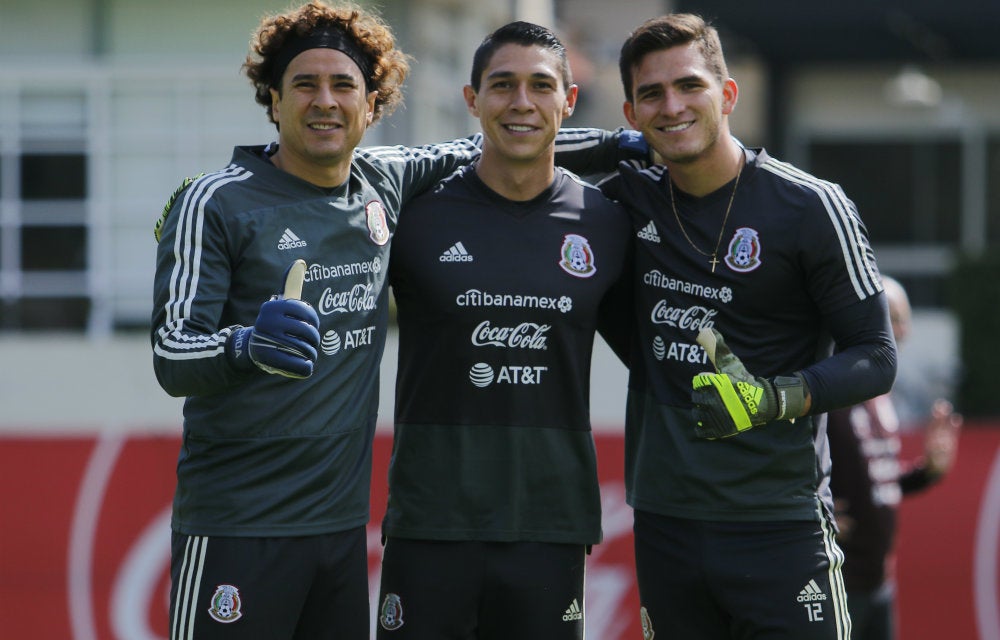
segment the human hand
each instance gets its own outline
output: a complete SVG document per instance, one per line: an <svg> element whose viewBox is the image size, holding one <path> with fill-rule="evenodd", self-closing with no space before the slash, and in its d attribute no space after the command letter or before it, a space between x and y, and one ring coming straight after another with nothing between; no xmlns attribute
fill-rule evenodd
<svg viewBox="0 0 1000 640"><path fill-rule="evenodd" d="M286 271L283 292L274 296L262 305L253 327L241 327L233 331L226 343L226 355L238 369L246 370L254 366L268 373L293 378L307 378L312 375L320 343L318 315L313 307L300 299L306 266L304 260L298 259Z"/></svg>
<svg viewBox="0 0 1000 640"><path fill-rule="evenodd" d="M698 437L710 439L724 438L775 420L792 420L804 414L806 405L805 397L807 392L804 381L800 376L779 376L770 380L750 374L739 359L727 346L721 333L714 329L702 329L697 338L717 372L702 372L693 378L692 400L694 404L695 432Z"/></svg>
<svg viewBox="0 0 1000 640"><path fill-rule="evenodd" d="M950 402L938 399L933 405L931 411L931 418L926 428L924 445L925 451L925 467L928 473L935 477L941 476L948 472L953 464L957 453L959 435L963 422L962 416L954 412Z"/></svg>

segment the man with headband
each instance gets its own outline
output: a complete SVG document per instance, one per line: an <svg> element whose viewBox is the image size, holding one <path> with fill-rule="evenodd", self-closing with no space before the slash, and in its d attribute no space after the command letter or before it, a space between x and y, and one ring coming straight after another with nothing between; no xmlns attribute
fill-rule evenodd
<svg viewBox="0 0 1000 640"><path fill-rule="evenodd" d="M172 519L170 638L259 638L368 640L370 627L366 531L369 514L371 448L377 415L379 366L387 330L387 271L389 244L401 205L479 154L473 140L417 148L356 148L368 128L399 103L409 63L383 22L359 9L314 3L262 20L244 68L279 135L277 145L236 147L229 167L192 180L171 199L157 227L158 244L152 338L156 376L168 394L187 397Z"/></svg>

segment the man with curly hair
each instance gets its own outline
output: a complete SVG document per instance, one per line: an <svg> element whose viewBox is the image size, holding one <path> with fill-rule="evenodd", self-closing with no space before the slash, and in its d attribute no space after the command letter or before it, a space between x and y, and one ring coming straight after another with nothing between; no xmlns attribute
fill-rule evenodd
<svg viewBox="0 0 1000 640"><path fill-rule="evenodd" d="M401 147L356 149L367 128L400 103L409 58L396 48L391 31L380 19L351 5L332 7L317 1L262 20L243 68L279 134L277 144L237 147L227 168L195 178L174 194L159 223L152 331L155 375L170 395L185 396L184 427L173 507L170 612L170 638L270 638L367 640L370 626L366 535L373 440L378 406L378 375L387 329L386 268L400 206L479 154L475 141L465 140L411 149Z"/></svg>

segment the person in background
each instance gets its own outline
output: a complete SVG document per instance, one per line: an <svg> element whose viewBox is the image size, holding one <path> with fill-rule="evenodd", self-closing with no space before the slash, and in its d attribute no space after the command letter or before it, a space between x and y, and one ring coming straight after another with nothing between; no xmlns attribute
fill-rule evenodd
<svg viewBox="0 0 1000 640"><path fill-rule="evenodd" d="M390 467L377 631L380 640L491 640L512 639L581 640L584 636L584 574L587 549L601 541L601 505L589 411L590 366L595 331L629 305L627 290L616 289L626 272L631 233L627 214L598 191L554 164L559 126L573 111L577 96L563 44L547 27L515 21L488 35L474 54L470 83L463 90L469 112L480 121L484 137L482 156L404 207L393 243L390 280L397 303L400 332L394 440Z"/></svg>
<svg viewBox="0 0 1000 640"><path fill-rule="evenodd" d="M894 542L896 534L897 511L901 498L926 489L939 481L951 468L957 454L958 440L963 420L945 399L934 401L925 429L923 458L903 464L898 455L900 449L899 422L890 394L883 394L852 407L829 413L828 431L832 463L831 488L835 499L836 517L839 530L838 541L846 556L843 572L848 594L848 605L852 620L853 640L893 640L895 636ZM883 285L888 301L892 327L897 344L902 344L910 331L911 308L905 289L894 279L883 276Z"/></svg>
<svg viewBox="0 0 1000 640"><path fill-rule="evenodd" d="M841 569L843 555L836 543L824 414L887 392L896 376L896 352L875 257L856 207L838 186L740 143L730 131L729 117L737 105L739 88L728 72L717 30L694 14L669 14L642 23L624 42L619 60L626 118L663 161L650 167L628 162L601 187L631 213L636 267L634 281L638 326L630 368L626 421L626 497L634 512L634 536L641 619L646 639L668 637L699 639L846 640L851 634Z"/></svg>
<svg viewBox="0 0 1000 640"><path fill-rule="evenodd" d="M480 154L472 139L419 148L387 147L357 148L367 129L400 103L409 60L396 46L390 29L376 16L349 4L331 6L317 0L261 20L243 67L279 136L275 144L236 147L230 166L186 182L173 196L159 222L151 338L156 379L171 396L187 396L172 518L170 638L257 638L369 640L370 628L366 527L369 517L371 453L378 407L378 374L388 325L387 271L390 243L402 205Z"/></svg>

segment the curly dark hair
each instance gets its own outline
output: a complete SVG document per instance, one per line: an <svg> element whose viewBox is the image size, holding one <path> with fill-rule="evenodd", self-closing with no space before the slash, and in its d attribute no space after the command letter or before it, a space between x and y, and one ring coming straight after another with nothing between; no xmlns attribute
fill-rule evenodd
<svg viewBox="0 0 1000 640"><path fill-rule="evenodd" d="M250 41L250 51L242 67L255 89L255 101L266 108L269 120L276 125L272 111L270 89L281 91L281 86L273 86L272 79L276 58L290 37L295 36L304 37L323 27L332 27L341 30L355 41L359 49L372 60L372 77L366 79L369 87L378 92L373 117L373 123L391 112L403 102L402 85L409 71L410 57L396 47L391 29L377 15L364 11L352 3L343 3L334 8L319 0L313 0L295 9L284 13L264 17Z"/></svg>

